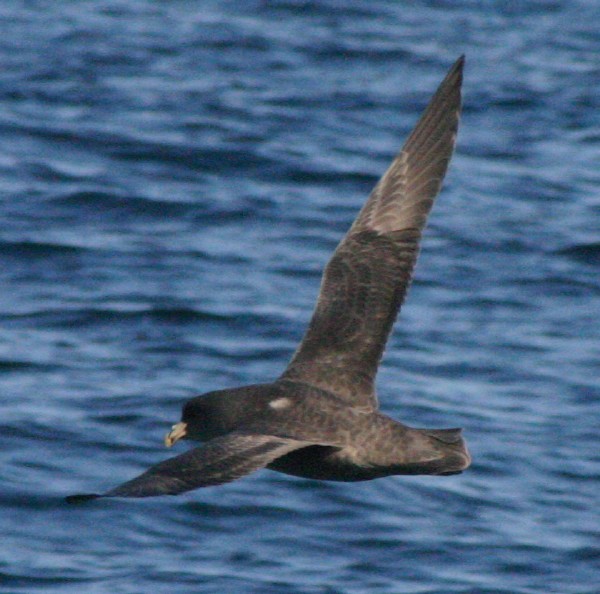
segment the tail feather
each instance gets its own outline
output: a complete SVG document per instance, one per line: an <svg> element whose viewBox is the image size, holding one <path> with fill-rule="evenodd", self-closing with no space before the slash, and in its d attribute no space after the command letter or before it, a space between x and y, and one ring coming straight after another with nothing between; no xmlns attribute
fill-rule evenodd
<svg viewBox="0 0 600 594"><path fill-rule="evenodd" d="M472 460L462 435L462 430L459 428L451 429L425 430L424 433L438 443L438 448L444 454L441 458L431 464L430 473L442 475L458 474L470 466Z"/></svg>
<svg viewBox="0 0 600 594"><path fill-rule="evenodd" d="M450 429L424 430L426 434L443 443L451 445L463 442L462 433L462 428L452 428Z"/></svg>

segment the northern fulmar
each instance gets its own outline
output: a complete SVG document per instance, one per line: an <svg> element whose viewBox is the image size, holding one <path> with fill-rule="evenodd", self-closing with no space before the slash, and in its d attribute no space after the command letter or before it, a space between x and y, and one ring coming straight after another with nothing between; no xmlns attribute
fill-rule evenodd
<svg viewBox="0 0 600 594"><path fill-rule="evenodd" d="M209 392L185 402L180 423L175 424L164 440L168 447L184 437L204 444L154 466L142 474L102 494L84 494L67 497L69 503L102 497L143 497L178 494L190 490L227 483L265 467L286 474L313 479L337 481L363 481L391 475L448 475L462 472L472 462L459 429L418 429L407 426L379 412L374 384L376 374L389 334L408 289L417 257L421 235L434 200L439 191L454 148L461 105L461 88L464 59L462 55L448 72L399 154L374 188L367 201L325 268L316 307L307 331L284 373L275 382Z"/></svg>

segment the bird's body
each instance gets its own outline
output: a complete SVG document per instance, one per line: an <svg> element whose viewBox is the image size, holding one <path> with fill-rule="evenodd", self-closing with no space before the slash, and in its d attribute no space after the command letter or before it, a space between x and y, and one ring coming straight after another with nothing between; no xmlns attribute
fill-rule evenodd
<svg viewBox="0 0 600 594"><path fill-rule="evenodd" d="M200 419L187 425L201 428L187 438L206 441L237 431L247 431L251 428L257 432L317 444L294 450L268 464L267 468L292 475L320 480L353 481L367 480L392 474L435 474L436 468L446 475L461 470L467 462L459 429L431 431L411 428L375 410L362 407L351 407L331 393L303 384L285 380L210 393L187 402L185 417Z"/></svg>
<svg viewBox="0 0 600 594"><path fill-rule="evenodd" d="M284 373L274 382L212 392L186 402L181 420L165 438L169 446L183 437L202 442L201 446L157 464L143 474L103 494L75 495L67 499L73 502L99 497L141 497L179 493L193 489L226 483L264 467L287 474L313 479L343 481L359 481L400 474L455 474L467 468L471 461L459 429L414 429L379 412L374 381L387 339L409 286L423 228L453 151L459 118L463 57L449 71L403 148L374 189L345 238L339 244L324 273L319 297L308 331Z"/></svg>

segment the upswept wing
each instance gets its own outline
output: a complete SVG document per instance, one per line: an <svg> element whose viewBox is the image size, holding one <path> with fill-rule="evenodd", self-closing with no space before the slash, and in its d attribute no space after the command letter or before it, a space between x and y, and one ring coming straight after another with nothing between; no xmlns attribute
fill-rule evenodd
<svg viewBox="0 0 600 594"><path fill-rule="evenodd" d="M316 307L307 332L282 378L306 383L332 392L353 406L377 408L374 386L376 372L391 329L409 286L417 256L421 234L435 197L438 193L454 148L461 104L461 90L464 56L457 60L439 87L401 151L376 186L348 233L340 243L325 270Z"/></svg>

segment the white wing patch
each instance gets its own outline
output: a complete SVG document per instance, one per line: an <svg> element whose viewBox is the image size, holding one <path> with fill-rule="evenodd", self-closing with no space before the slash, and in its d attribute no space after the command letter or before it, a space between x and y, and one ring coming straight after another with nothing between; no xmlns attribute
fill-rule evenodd
<svg viewBox="0 0 600 594"><path fill-rule="evenodd" d="M291 402L290 398L285 397L281 397L274 400L269 403L269 405L272 409L279 410L284 409L290 406Z"/></svg>

